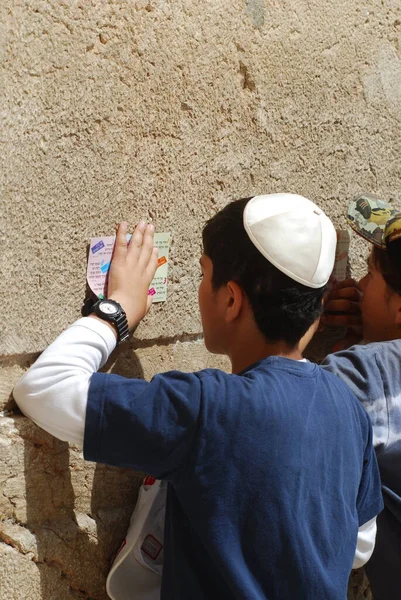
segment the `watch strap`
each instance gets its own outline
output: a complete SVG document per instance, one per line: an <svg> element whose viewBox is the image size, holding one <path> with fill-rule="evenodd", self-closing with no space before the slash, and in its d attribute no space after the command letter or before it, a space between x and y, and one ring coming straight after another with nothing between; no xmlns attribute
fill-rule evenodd
<svg viewBox="0 0 401 600"><path fill-rule="evenodd" d="M116 326L118 338L117 343L121 343L125 341L129 338L129 329L126 314L121 306L121 311L113 320Z"/></svg>
<svg viewBox="0 0 401 600"><path fill-rule="evenodd" d="M100 318L106 321L115 325L117 333L117 345L125 341L129 338L130 333L127 319L126 314L124 310L120 304L116 300L99 299L93 306L90 312L94 312ZM110 302L118 307L118 312L115 314L107 314L101 311L99 306L100 306L102 302Z"/></svg>
<svg viewBox="0 0 401 600"><path fill-rule="evenodd" d="M92 297L88 297L86 298L85 298L84 302L81 308L81 313L82 317L86 317L90 315L94 310L94 304L98 301Z"/></svg>

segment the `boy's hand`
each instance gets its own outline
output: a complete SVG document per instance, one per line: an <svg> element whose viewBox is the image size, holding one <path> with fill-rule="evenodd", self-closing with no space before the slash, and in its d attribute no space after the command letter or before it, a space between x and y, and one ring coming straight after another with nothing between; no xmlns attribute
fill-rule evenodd
<svg viewBox="0 0 401 600"><path fill-rule="evenodd" d="M344 339L338 341L334 346L333 351L341 350L361 341L362 337L362 325L360 309L360 303L361 293L356 282L352 279L346 279L338 284L330 291L326 293L324 300L324 312L320 322L324 325L338 326L347 327L347 331Z"/></svg>
<svg viewBox="0 0 401 600"><path fill-rule="evenodd" d="M158 267L158 250L154 246L154 226L141 221L136 227L128 245L126 239L128 225L123 221L118 228L114 250L108 277L108 286L107 297L120 303L126 314L129 327L133 329L149 311L152 301L151 296L148 296L148 289Z"/></svg>
<svg viewBox="0 0 401 600"><path fill-rule="evenodd" d="M323 323L330 325L334 325L352 327L357 327L361 326L360 304L361 293L356 282L352 279L347 279L337 284L335 288L325 294L324 303L324 311L322 319Z"/></svg>

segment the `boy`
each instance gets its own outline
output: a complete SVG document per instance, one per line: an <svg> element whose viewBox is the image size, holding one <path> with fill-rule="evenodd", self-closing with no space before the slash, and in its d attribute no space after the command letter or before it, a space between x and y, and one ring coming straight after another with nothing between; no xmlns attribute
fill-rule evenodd
<svg viewBox="0 0 401 600"><path fill-rule="evenodd" d="M328 356L322 364L325 368L338 375L347 383L369 414L373 428L373 435L382 481L382 486L385 508L378 518L378 531L375 551L366 568L375 600L390 600L401 597L401 382L400 374L401 340L401 215L388 204L369 195L364 195L351 202L348 213L348 220L353 229L374 245L368 261L368 273L357 285L350 279L330 294L325 309L325 321L330 324L346 325L354 329L361 325L363 338L367 343Z"/></svg>
<svg viewBox="0 0 401 600"><path fill-rule="evenodd" d="M210 351L230 356L233 374L210 369L195 373L173 372L157 375L150 383L97 372L126 330L125 314L130 329L142 319L149 307L147 291L157 265L153 244L153 227L139 223L127 248L125 223L119 227L109 280L108 300L97 303L95 315L78 321L50 346L16 386L14 394L23 412L59 438L83 444L86 459L138 469L169 482L161 599L332 600L345 600L350 569L367 561L374 547L375 517L383 507L369 418L342 380L301 358L303 350L318 326L324 291L333 267L336 241L335 229L321 210L307 199L291 194L275 194L232 202L209 221L203 231L202 280L199 290L199 303L206 346ZM115 310L118 321L107 322Z"/></svg>

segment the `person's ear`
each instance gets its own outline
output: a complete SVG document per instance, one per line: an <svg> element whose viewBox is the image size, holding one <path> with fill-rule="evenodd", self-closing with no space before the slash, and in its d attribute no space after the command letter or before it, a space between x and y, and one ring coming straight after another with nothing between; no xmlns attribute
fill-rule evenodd
<svg viewBox="0 0 401 600"><path fill-rule="evenodd" d="M243 290L239 284L234 281L229 281L226 285L226 291L227 295L226 300L226 322L231 323L237 318L241 311L245 299L245 295Z"/></svg>

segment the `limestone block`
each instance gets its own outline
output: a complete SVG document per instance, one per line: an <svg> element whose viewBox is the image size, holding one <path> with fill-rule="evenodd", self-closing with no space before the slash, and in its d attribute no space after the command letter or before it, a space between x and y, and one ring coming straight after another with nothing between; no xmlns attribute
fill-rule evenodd
<svg viewBox="0 0 401 600"><path fill-rule="evenodd" d="M39 570L33 561L8 544L0 541L0 600L36 600L40 598L45 598L42 594Z"/></svg>
<svg viewBox="0 0 401 600"><path fill-rule="evenodd" d="M2 491L0 498L0 535L1 547L12 547L18 553L9 557L9 562L17 568L23 558L20 575L12 582L12 577L6 589L12 589L16 593L23 570L28 571L33 569L26 565L28 559L36 565L32 577L40 590L25 596L2 596L5 598L86 598L105 599L105 579L112 559L124 536L135 502L142 475L126 469L116 469L83 461L80 450L57 440L40 429L25 417L16 415L12 417L0 417L0 441L6 439L8 443L0 445L0 484ZM4 577L10 579L6 560Z"/></svg>
<svg viewBox="0 0 401 600"><path fill-rule="evenodd" d="M69 580L69 574L62 570L61 566L55 559L34 562L7 543L0 542L0 600L103 600L107 600L108 596L103 592L95 596L91 596L83 590L74 587L74 581ZM92 575L89 571L88 578Z"/></svg>
<svg viewBox="0 0 401 600"><path fill-rule="evenodd" d="M38 551L36 538L31 531L19 525L12 522L3 521L1 527L1 533L3 541L7 544L17 549L22 554L26 555L32 559L38 559Z"/></svg>
<svg viewBox="0 0 401 600"><path fill-rule="evenodd" d="M15 359L6 359L0 360L0 411L3 410L11 409L13 405L12 392L14 386L16 382L24 373L25 369L29 367L38 355L30 355L19 357Z"/></svg>
<svg viewBox="0 0 401 600"><path fill-rule="evenodd" d="M395 200L400 192L399 84L400 60L398 45L401 25L397 3L373 0L366 6L341 0L337 2L265 3L259 0L223 0L205 5L194 0L68 2L33 0L28 3L6 0L0 7L2 126L0 155L3 259L1 268L3 306L8 308L1 326L0 353L40 352L59 331L77 317L85 289L86 244L91 236L110 233L117 222L126 217L133 225L141 216L153 218L158 229L173 232L168 302L155 308L136 334L144 340L201 332L196 301L200 230L205 220L230 199L265 192L296 191L318 202L342 226L347 199L365 189Z"/></svg>

